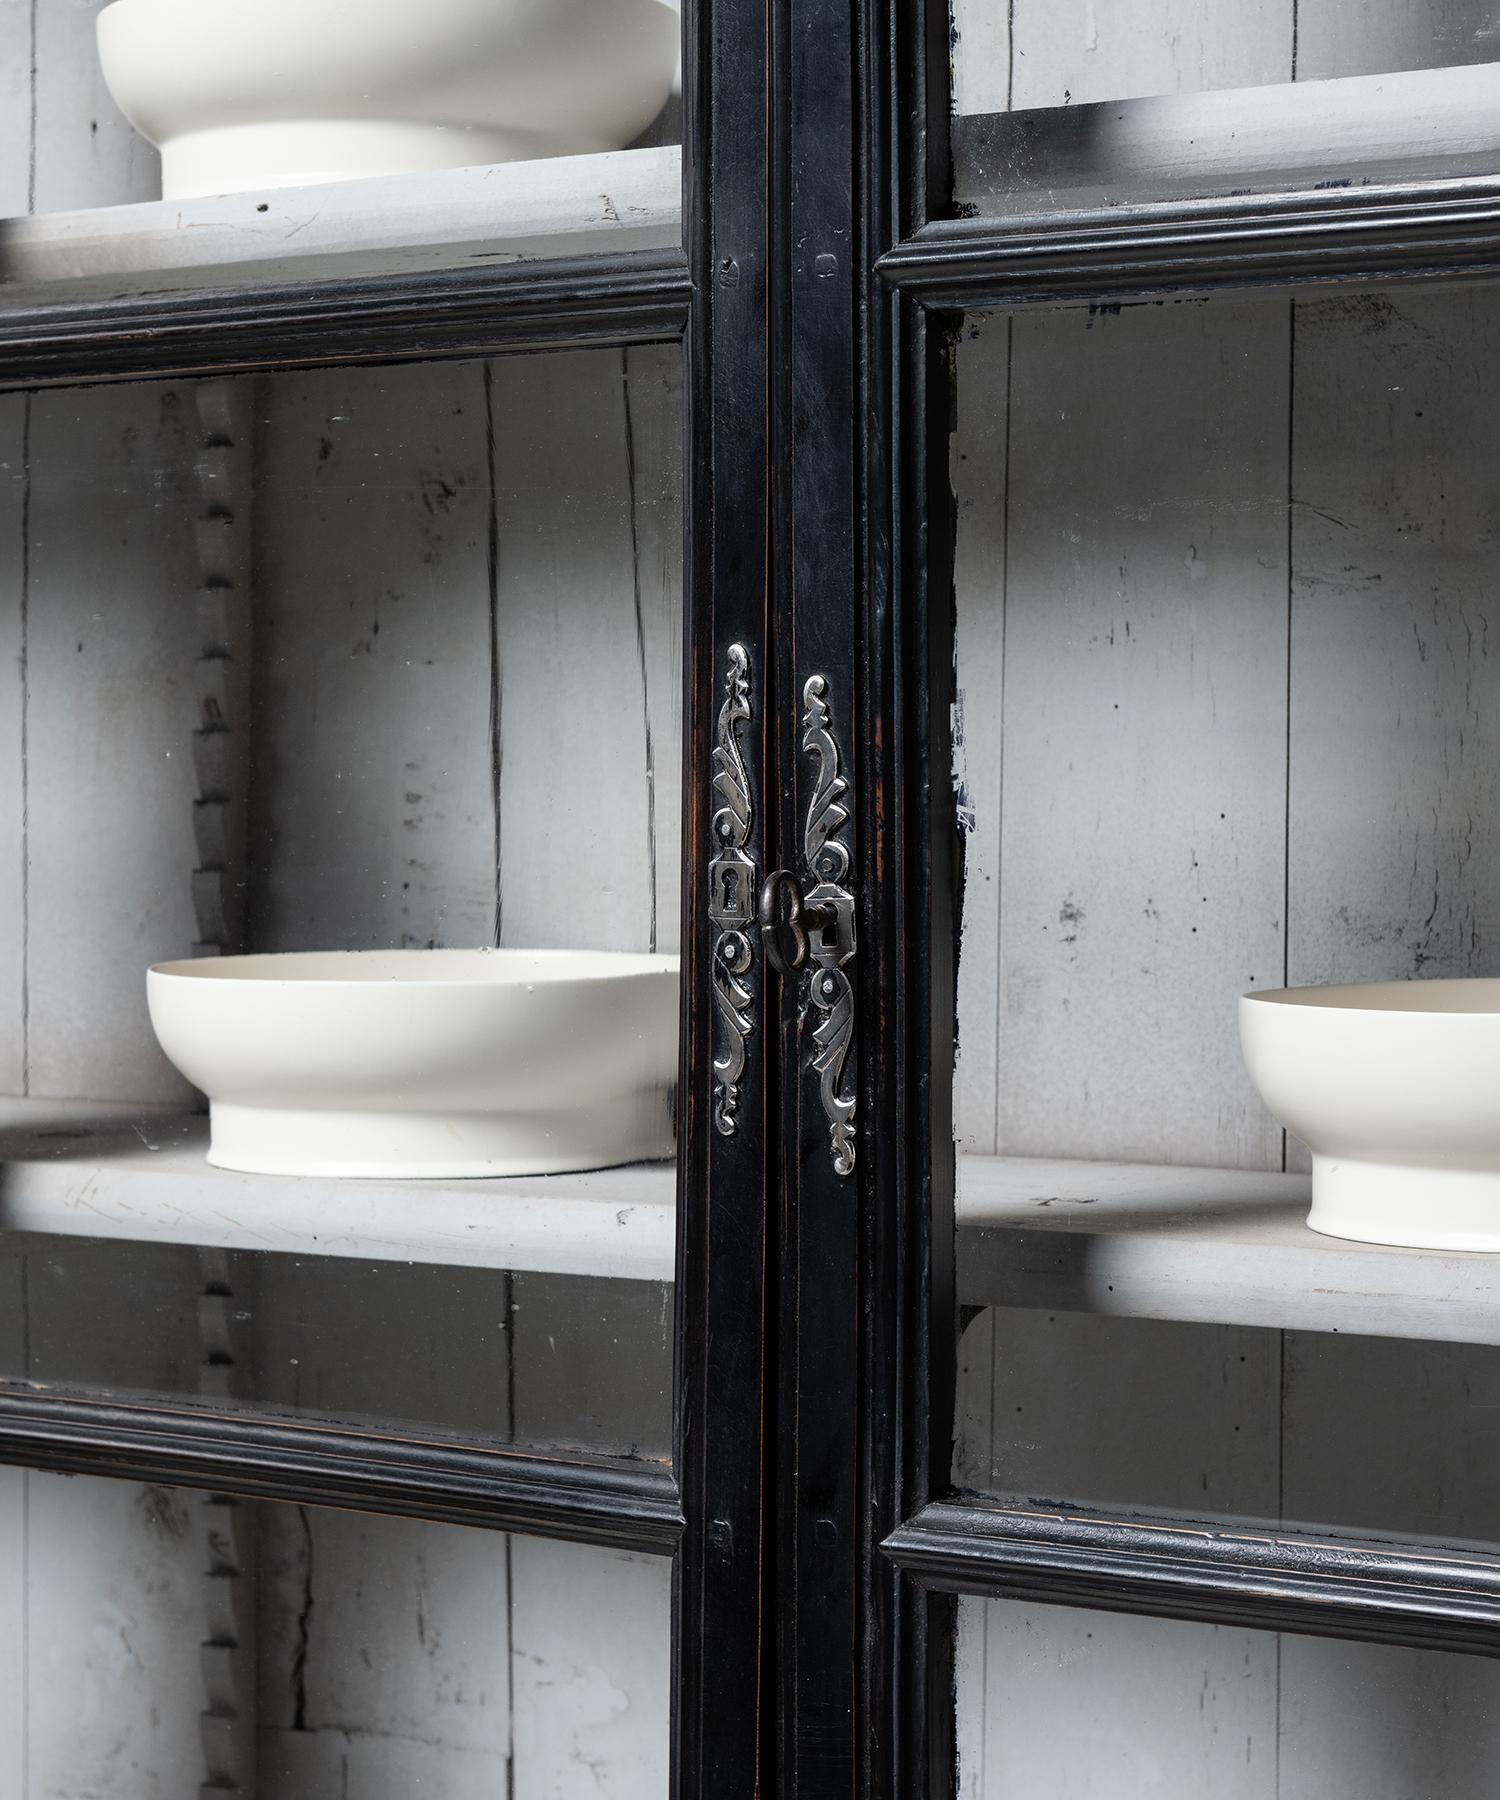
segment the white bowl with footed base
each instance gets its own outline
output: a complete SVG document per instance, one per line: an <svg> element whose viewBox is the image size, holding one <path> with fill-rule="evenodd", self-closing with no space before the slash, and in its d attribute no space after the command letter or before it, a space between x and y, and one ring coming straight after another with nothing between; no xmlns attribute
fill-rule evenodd
<svg viewBox="0 0 1500 1800"><path fill-rule="evenodd" d="M210 1100L211 1163L224 1168L289 1175L446 1178L552 1174L671 1156L671 1091L676 1078L679 980L675 956L501 949L345 952L228 957L162 964L148 972L148 999L153 1026L167 1056Z"/></svg>
<svg viewBox="0 0 1500 1800"><path fill-rule="evenodd" d="M671 92L681 36L677 14L664 0L114 0L98 17L98 44L105 80L122 113L162 154L164 196L169 199L455 166L471 166L621 148L653 122Z"/></svg>
<svg viewBox="0 0 1500 1800"><path fill-rule="evenodd" d="M1475 978L1314 987L1250 993L1239 1000L1241 1041L1250 1075L1267 1107L1312 1152L1312 1228L1328 1235L1377 1243L1450 1251L1500 1251L1500 980Z"/></svg>

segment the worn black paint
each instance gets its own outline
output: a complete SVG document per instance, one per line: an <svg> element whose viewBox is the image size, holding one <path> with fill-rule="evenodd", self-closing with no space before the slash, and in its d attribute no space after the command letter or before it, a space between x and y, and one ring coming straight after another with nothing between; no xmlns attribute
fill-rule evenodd
<svg viewBox="0 0 1500 1800"><path fill-rule="evenodd" d="M372 1438L254 1418L0 1395L0 1459L414 1514L667 1551L677 1542L673 1793L686 1800L940 1797L952 1791L952 1593L970 1592L1483 1652L1500 1647L1500 1562L1338 1541L1263 1543L1154 1522L1015 1513L948 1490L955 1347L951 1079L959 876L949 777L953 627L947 327L963 307L1159 298L1240 286L1466 277L1500 272L1500 182L1414 183L1015 219L950 217L946 8L907 0L699 0L687 10L687 250L276 289L250 287L0 313L0 386L637 342L687 333L689 377L684 990L675 1487L662 1469ZM800 749L800 684L824 674L855 789L860 1158L854 1179L835 1176L792 992L765 981L735 1138L715 1134L711 1110L712 1010L705 911L710 748L728 644L748 646L756 704L747 750L758 799L756 860L796 867L810 771Z"/></svg>
<svg viewBox="0 0 1500 1800"><path fill-rule="evenodd" d="M14 1388L0 1389L0 1463L237 1493L263 1498L375 1511L664 1554L674 1551L684 1524L672 1472L659 1463L400 1437L199 1408L151 1406Z"/></svg>
<svg viewBox="0 0 1500 1800"><path fill-rule="evenodd" d="M1446 1554L1394 1542L1253 1534L1230 1526L1191 1528L1180 1523L1005 1507L973 1494L930 1506L894 1533L884 1548L892 1561L927 1588L1037 1603L1061 1604L1500 1656L1500 1556Z"/></svg>
<svg viewBox="0 0 1500 1800"><path fill-rule="evenodd" d="M192 290L25 308L0 307L0 390L143 376L182 376L355 362L366 363L633 343L677 337L684 327L690 294L687 264L681 253L649 251L390 276Z"/></svg>

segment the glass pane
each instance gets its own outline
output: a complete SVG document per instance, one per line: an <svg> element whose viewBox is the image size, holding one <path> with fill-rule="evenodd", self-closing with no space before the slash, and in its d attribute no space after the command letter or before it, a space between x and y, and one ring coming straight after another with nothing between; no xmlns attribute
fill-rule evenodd
<svg viewBox="0 0 1500 1800"><path fill-rule="evenodd" d="M1340 186L1426 174L1492 174L1500 151L1495 102L1500 95L1500 16L1488 0L1420 0L1372 5L1355 16L1335 0L1262 0L1253 6L1148 0L1103 5L1091 0L1019 0L1007 9L975 0L953 0L956 200L985 212L1115 203L1152 197L1228 195L1261 189Z"/></svg>
<svg viewBox="0 0 1500 1800"><path fill-rule="evenodd" d="M12 677L0 700L0 921L0 1277L17 1296L0 1368L9 1379L210 1397L328 1416L665 1454L670 1435L681 683L680 360L675 346L533 358L51 392L0 400L0 628Z"/></svg>
<svg viewBox="0 0 1500 1800"><path fill-rule="evenodd" d="M955 488L966 885L959 981L959 1289L969 1307L959 1428L966 1481L1016 1498L1495 1543L1500 1213L1487 1044L1500 968L1500 840L1488 827L1500 788L1500 666L1491 654L1500 461L1496 291L1473 287L972 317L959 345ZM1308 987L1301 1003L1245 1002L1294 1026L1249 1072L1240 1042L1241 995ZM1423 1011L1340 1010L1327 986L1385 981ZM1345 1207L1309 1230L1309 1204Z"/></svg>
<svg viewBox="0 0 1500 1800"><path fill-rule="evenodd" d="M1162 1795L1212 1795L1218 1800L1403 1800L1442 1795L1444 1800L1488 1800L1500 1738L1500 1666L1486 1658L1043 1606L966 1600L959 1603L959 1793L963 1800L1001 1800L1044 1793L1051 1800L1155 1800Z"/></svg>
<svg viewBox="0 0 1500 1800"><path fill-rule="evenodd" d="M276 1800L437 1800L488 1800L509 1793L639 1800L668 1791L670 1561L446 1526L5 1469L0 1475L0 1669L0 1790L13 1797L76 1794L146 1797L229 1791Z"/></svg>
<svg viewBox="0 0 1500 1800"><path fill-rule="evenodd" d="M310 10L291 0L223 0L202 17L142 0L69 0L0 14L0 282L16 305L166 289L473 267L477 261L677 247L681 240L680 20L675 0L622 0L571 7L544 33L523 10L472 0L439 0L415 13L396 7L376 20L355 0L329 0Z"/></svg>

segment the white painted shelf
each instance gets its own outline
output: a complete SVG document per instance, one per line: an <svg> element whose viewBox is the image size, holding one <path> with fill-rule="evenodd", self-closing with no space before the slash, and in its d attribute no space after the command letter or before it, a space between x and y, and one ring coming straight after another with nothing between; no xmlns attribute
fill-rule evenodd
<svg viewBox="0 0 1500 1800"><path fill-rule="evenodd" d="M1500 1345L1500 1256L1420 1252L1335 1240L1307 1229L1308 1177L1208 1169L968 1156L960 1160L958 1282L963 1303ZM557 1177L441 1182L301 1179L221 1172L205 1162L206 1122L201 1116L77 1103L2 1101L0 1105L0 1229L245 1250L672 1281L675 1243L675 1171L668 1163Z"/></svg>
<svg viewBox="0 0 1500 1800"><path fill-rule="evenodd" d="M458 1182L350 1181L237 1174L210 1168L205 1159L207 1128L204 1117L70 1103L0 1101L0 1229L254 1251L573 1274L662 1282L673 1280L675 1240L675 1170L669 1165L641 1165L582 1175Z"/></svg>
<svg viewBox="0 0 1500 1800"><path fill-rule="evenodd" d="M444 268L674 248L681 244L681 152L670 146L174 201L158 201L0 220L0 296L22 305L218 286L418 272Z"/></svg>
<svg viewBox="0 0 1500 1800"><path fill-rule="evenodd" d="M1333 1239L1307 1228L1308 1176L1176 1167L965 1156L960 1163L957 1269L960 1298L964 1303L1469 1343L1500 1344L1500 1255L1416 1251Z"/></svg>

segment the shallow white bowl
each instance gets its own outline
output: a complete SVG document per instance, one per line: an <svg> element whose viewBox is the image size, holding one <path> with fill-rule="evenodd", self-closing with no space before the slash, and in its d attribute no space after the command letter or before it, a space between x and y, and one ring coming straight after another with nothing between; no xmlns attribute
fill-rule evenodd
<svg viewBox="0 0 1500 1800"><path fill-rule="evenodd" d="M453 1177L561 1173L671 1155L670 1089L676 1077L679 979L676 957L569 951L406 950L228 957L157 965L147 975L151 1020L166 1055L210 1099L211 1163L231 1169L294 1175Z"/></svg>
<svg viewBox="0 0 1500 1800"><path fill-rule="evenodd" d="M164 197L171 198L620 148L653 122L671 92L678 51L680 20L665 0L115 0L98 17L98 42L105 80L125 116L162 152Z"/></svg>
<svg viewBox="0 0 1500 1800"><path fill-rule="evenodd" d="M1239 1008L1241 1041L1250 1075L1271 1113L1313 1151L1312 1228L1330 1235L1371 1242L1447 1250L1500 1250L1500 980L1468 979L1394 982L1257 992L1242 997Z"/></svg>

